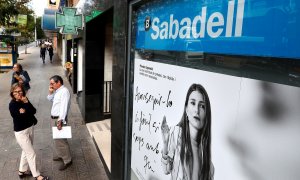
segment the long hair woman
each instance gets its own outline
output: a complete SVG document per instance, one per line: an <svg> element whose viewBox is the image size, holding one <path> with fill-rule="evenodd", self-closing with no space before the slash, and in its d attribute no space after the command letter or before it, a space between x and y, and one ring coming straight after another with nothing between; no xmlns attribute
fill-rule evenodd
<svg viewBox="0 0 300 180"><path fill-rule="evenodd" d="M183 114L179 123L174 127L170 128L167 124L166 116L163 120L161 128L163 140L162 161L163 169L165 174L171 174L172 180L177 180L181 179L186 180L213 180L213 166L211 160L211 151L210 147L211 143L211 109L208 95L205 89L199 84L192 84L188 90L185 101Z"/></svg>

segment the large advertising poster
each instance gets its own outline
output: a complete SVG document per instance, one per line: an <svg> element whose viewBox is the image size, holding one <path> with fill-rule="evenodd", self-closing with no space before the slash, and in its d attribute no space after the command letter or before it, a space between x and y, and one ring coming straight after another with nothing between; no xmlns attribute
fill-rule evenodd
<svg viewBox="0 0 300 180"><path fill-rule="evenodd" d="M25 15L19 14L17 18L17 22L19 26L26 26L27 24L27 15Z"/></svg>
<svg viewBox="0 0 300 180"><path fill-rule="evenodd" d="M12 46L8 44L7 43L0 40L0 54L1 52L6 53L12 53Z"/></svg>
<svg viewBox="0 0 300 180"><path fill-rule="evenodd" d="M0 52L0 67L12 67L13 65L13 59L12 54L1 54Z"/></svg>
<svg viewBox="0 0 300 180"><path fill-rule="evenodd" d="M240 85L240 78L186 68L141 60L138 56L135 60L133 116L132 135L132 159L131 167L138 179L159 179L163 180L170 179L182 179L186 176L188 177L198 175L204 165L209 173L201 175L204 177L213 177L214 169L218 169L214 176L228 177L224 179L236 179L239 173L233 174L228 174L232 167L236 167L233 161L235 157L230 150L226 135L235 125ZM189 161L193 162L193 169L191 169L191 173L182 171L183 167ZM187 149L187 152L180 154L180 149ZM187 138L182 138L183 134L187 134Z"/></svg>
<svg viewBox="0 0 300 180"><path fill-rule="evenodd" d="M299 119L300 115L300 89L296 87L214 73L143 60L137 55L135 60L132 135L132 156L131 161L132 179L147 180L187 179L200 180L204 179L227 180L280 180L284 179L295 180L300 179L300 173L298 169L300 165L300 123Z"/></svg>
<svg viewBox="0 0 300 180"><path fill-rule="evenodd" d="M243 176L239 179L256 180L300 180L300 170L299 172L300 163L300 88L296 87L262 81L243 78L241 82L241 90L239 102L237 121L236 127L229 131L227 143L230 143L231 148L237 158L237 163ZM228 172L231 174L235 173L235 169ZM218 162L222 159L216 159ZM223 179L221 177L217 179Z"/></svg>

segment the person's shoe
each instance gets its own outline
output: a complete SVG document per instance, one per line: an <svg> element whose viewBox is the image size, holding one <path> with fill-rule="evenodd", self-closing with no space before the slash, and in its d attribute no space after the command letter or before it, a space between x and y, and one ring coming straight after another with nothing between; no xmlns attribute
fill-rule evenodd
<svg viewBox="0 0 300 180"><path fill-rule="evenodd" d="M53 161L62 161L63 159L59 157L53 157Z"/></svg>
<svg viewBox="0 0 300 180"><path fill-rule="evenodd" d="M41 175L37 176L39 177L35 177L35 180L49 180L49 177Z"/></svg>
<svg viewBox="0 0 300 180"><path fill-rule="evenodd" d="M59 168L60 171L62 171L66 169L71 165L72 165L72 161L68 162L70 163L64 164L65 163L61 164L61 166Z"/></svg>
<svg viewBox="0 0 300 180"><path fill-rule="evenodd" d="M28 176L32 176L32 175L31 171L27 170L29 171L21 172L20 170L18 174L20 179L22 179Z"/></svg>

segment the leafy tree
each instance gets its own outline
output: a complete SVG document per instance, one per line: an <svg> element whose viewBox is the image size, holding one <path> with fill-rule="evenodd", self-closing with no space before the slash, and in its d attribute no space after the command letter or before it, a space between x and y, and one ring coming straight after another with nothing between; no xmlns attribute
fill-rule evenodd
<svg viewBox="0 0 300 180"><path fill-rule="evenodd" d="M0 0L0 25L4 27L5 29L5 34L9 35L10 34L14 32L17 33L21 33L21 36L17 38L17 42L13 42L17 45L21 43L26 44L33 39L34 35L35 24L33 14L33 10L29 9L27 5L31 1L29 0ZM23 26L19 25L18 25L16 20L18 16L19 15L26 15L27 19L27 24ZM27 53L27 45L25 48L25 53Z"/></svg>
<svg viewBox="0 0 300 180"><path fill-rule="evenodd" d="M33 14L33 11L27 7L27 4L31 1L29 0L0 0L0 25L3 26L12 26L16 25L14 21L11 20L16 17L19 14L24 14L28 15L29 14Z"/></svg>
<svg viewBox="0 0 300 180"><path fill-rule="evenodd" d="M37 17L39 18L36 18L36 25L37 35L37 39L44 39L46 37L44 32L41 27L41 17Z"/></svg>
<svg viewBox="0 0 300 180"><path fill-rule="evenodd" d="M13 17L18 14L18 10L15 8L16 0L0 0L0 25L3 26L11 25L10 21L12 17Z"/></svg>
<svg viewBox="0 0 300 180"><path fill-rule="evenodd" d="M18 26L19 32L21 32L21 36L22 37L18 38L19 43L21 43L26 45L25 48L25 54L27 54L27 44L34 39L34 33L35 27L34 16L30 15L27 15L27 24L24 26Z"/></svg>

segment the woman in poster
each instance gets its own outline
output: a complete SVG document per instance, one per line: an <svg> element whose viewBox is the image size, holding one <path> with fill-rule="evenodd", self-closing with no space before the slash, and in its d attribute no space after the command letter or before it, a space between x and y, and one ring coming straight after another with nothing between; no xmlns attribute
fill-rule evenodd
<svg viewBox="0 0 300 180"><path fill-rule="evenodd" d="M213 180L213 166L211 160L211 152L210 148L211 140L210 133L211 135L211 112L209 99L206 90L199 84L192 84L188 90L186 97L183 115L179 123L174 127L170 128L167 123L166 117L163 118L161 129L163 141L162 160L161 158L164 174L171 174L171 180Z"/></svg>
<svg viewBox="0 0 300 180"><path fill-rule="evenodd" d="M232 171L226 173L231 174L241 173L241 179L266 180L300 180L300 145L299 141L300 137L300 113L299 109L300 105L300 88L292 86L244 78L241 86L238 117L237 115L238 126L234 124L228 133L228 139L232 149L232 153L237 157L237 163L243 171L239 172L233 169L238 169L233 166Z"/></svg>

